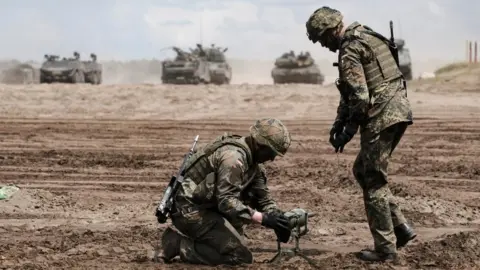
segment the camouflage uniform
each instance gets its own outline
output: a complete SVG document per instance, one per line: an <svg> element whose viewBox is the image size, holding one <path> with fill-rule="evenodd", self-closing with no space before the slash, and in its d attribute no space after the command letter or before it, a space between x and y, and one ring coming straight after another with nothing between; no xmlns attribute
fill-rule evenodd
<svg viewBox="0 0 480 270"><path fill-rule="evenodd" d="M355 22L346 28L344 35L339 41L339 52L338 59L340 100L332 130L337 135L345 128L344 133L348 133L348 138L344 143L348 142L360 128L361 140L361 148L353 166L353 172L356 179L363 190L365 207L371 233L374 239L375 251L381 254L394 254L396 251L394 227L405 224L406 220L396 202L388 186L387 168L390 156L402 137L408 125L413 123L411 110L402 74L397 65L386 42L368 27ZM315 22L325 22L325 17L337 20L333 25L338 25L341 21L341 15L335 17L330 8L317 10L311 17L309 26L307 21L307 27L315 27Z"/></svg>
<svg viewBox="0 0 480 270"><path fill-rule="evenodd" d="M266 184L267 180L264 164L257 164L245 137L226 135L217 138L210 144L193 155L187 162L187 171L183 182L175 198L174 208L178 211L172 214L172 224L185 236L180 239L180 259L193 264L218 265L222 264L235 265L253 262L253 257L243 238L243 226L252 223L252 216L255 210L262 212L282 211L278 209L276 203L271 197ZM281 122L274 119L259 120L251 129L252 136L259 143L264 145L269 143L278 155L283 155L286 151L290 144L290 135ZM259 134L259 125L267 123L280 131L279 144L273 145L277 140L262 141L266 134Z"/></svg>

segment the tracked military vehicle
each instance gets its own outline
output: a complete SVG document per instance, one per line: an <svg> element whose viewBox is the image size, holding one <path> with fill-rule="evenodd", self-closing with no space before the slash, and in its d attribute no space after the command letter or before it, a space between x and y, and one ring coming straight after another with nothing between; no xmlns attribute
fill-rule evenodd
<svg viewBox="0 0 480 270"><path fill-rule="evenodd" d="M404 76L406 80L410 80L413 78L412 73L412 65L409 48L405 48L405 40L403 39L395 39L394 41L398 48L399 63L400 69Z"/></svg>
<svg viewBox="0 0 480 270"><path fill-rule="evenodd" d="M162 82L165 84L198 84L202 82L210 82L209 74L207 68L207 62L204 56L199 55L199 53L193 51L189 53L177 47L171 47L177 54L174 59L167 59L162 62Z"/></svg>
<svg viewBox="0 0 480 270"><path fill-rule="evenodd" d="M60 59L59 55L45 55L45 61L42 65L40 69L40 83L51 83L55 82L74 83L85 83L85 74L86 70L85 65L80 59L80 55L76 52L74 52L74 58L66 58Z"/></svg>
<svg viewBox="0 0 480 270"><path fill-rule="evenodd" d="M167 59L162 62L162 82L166 84L197 84L202 83L207 84L211 83L218 84L229 84L232 77L232 70L225 57L226 48L215 47L213 44L211 48L205 48L200 44L196 44L196 48L187 52L177 47L171 47L177 54L174 59Z"/></svg>
<svg viewBox="0 0 480 270"><path fill-rule="evenodd" d="M275 60L274 67L271 72L274 84L296 83L313 84L317 84L321 85L324 81L324 76L314 61L309 52L301 52L297 57L293 51L288 52L290 53L285 53L281 56Z"/></svg>
<svg viewBox="0 0 480 270"><path fill-rule="evenodd" d="M230 65L226 59L225 52L229 49L227 48L216 47L213 43L210 48L205 49L206 54L206 58L208 62L209 78L210 76L211 83L218 84L218 85L225 84L230 84L232 77L232 69ZM200 49L204 50L203 49L200 45Z"/></svg>
<svg viewBox="0 0 480 270"><path fill-rule="evenodd" d="M85 81L86 83L97 84L101 84L102 82L102 73L103 69L101 64L97 62L97 58L96 54L92 53L90 54L91 60L83 61L81 62L84 64L85 68L85 73L84 71L85 77Z"/></svg>

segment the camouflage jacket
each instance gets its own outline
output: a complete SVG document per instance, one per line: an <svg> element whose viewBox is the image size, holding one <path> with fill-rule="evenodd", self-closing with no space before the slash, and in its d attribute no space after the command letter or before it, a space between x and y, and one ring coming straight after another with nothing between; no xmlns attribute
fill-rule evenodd
<svg viewBox="0 0 480 270"><path fill-rule="evenodd" d="M338 58L339 76L343 86L335 122L347 123L357 128L360 126L362 134L376 134L388 127L399 122L407 122L412 123L412 113L409 101L406 95L406 90L403 86L403 79L400 71L388 49L388 45L373 35L368 34L367 30L374 31L355 22L348 26L342 39Z"/></svg>
<svg viewBox="0 0 480 270"><path fill-rule="evenodd" d="M210 156L205 156L203 161L197 162L187 173L176 197L176 204L181 208L185 206L200 206L220 212L228 220L235 226L250 223L255 209L261 212L269 212L277 209L276 203L271 197L266 184L267 180L264 165L253 163L250 151L244 137L242 137L236 140L245 147L240 147L233 145L224 145L217 149Z"/></svg>

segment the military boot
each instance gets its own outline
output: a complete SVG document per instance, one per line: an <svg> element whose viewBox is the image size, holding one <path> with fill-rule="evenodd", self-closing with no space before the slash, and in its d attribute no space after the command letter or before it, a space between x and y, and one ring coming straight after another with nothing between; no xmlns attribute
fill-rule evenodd
<svg viewBox="0 0 480 270"><path fill-rule="evenodd" d="M370 250L362 250L358 255L359 259L366 261L375 262L393 261L397 261L398 257L397 253L382 253Z"/></svg>
<svg viewBox="0 0 480 270"><path fill-rule="evenodd" d="M169 227L167 227L162 236L161 242L162 244L162 249L163 251L161 257L163 259L165 263L169 263L175 257L180 254L180 245L182 237L178 232Z"/></svg>
<svg viewBox="0 0 480 270"><path fill-rule="evenodd" d="M412 240L417 236L416 234L411 227L409 227L407 223L404 223L399 225L394 228L394 232L397 239L396 245L397 249L405 246L408 242Z"/></svg>

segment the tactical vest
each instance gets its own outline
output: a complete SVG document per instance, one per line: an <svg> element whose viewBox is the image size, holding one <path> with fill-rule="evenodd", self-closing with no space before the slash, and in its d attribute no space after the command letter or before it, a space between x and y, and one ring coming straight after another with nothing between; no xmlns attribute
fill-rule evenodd
<svg viewBox="0 0 480 270"><path fill-rule="evenodd" d="M343 48L348 45L349 41L353 40L357 40L363 44L373 52L374 60L367 63L363 63L362 62L368 88L370 92L386 81L387 82L403 77L403 76L392 54L390 47L390 41L367 26L359 27L363 25L357 24L351 29L347 30L346 37L341 46ZM341 57L341 53L339 53L339 57Z"/></svg>
<svg viewBox="0 0 480 270"><path fill-rule="evenodd" d="M223 146L228 145L233 145L243 149L247 156L248 165L253 163L253 158L250 149L244 144L237 140L242 136L226 133L225 134L216 138L213 142L197 151L187 160L185 168L185 178L189 178L193 180L197 185L205 179L207 175L214 171L214 169L209 162L208 157L214 153L218 149Z"/></svg>

